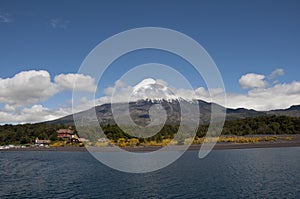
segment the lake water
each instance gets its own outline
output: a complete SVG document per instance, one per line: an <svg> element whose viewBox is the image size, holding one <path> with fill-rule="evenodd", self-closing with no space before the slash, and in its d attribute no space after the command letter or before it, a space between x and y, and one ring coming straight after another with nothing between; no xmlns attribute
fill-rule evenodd
<svg viewBox="0 0 300 199"><path fill-rule="evenodd" d="M296 148L278 148L256 149L226 150L213 151L204 159L198 159L198 151L187 151L178 161L163 169L155 172L143 174L129 174L113 170L95 160L88 152L39 152L35 151L17 152L0 152L0 198L300 198L300 147Z"/></svg>

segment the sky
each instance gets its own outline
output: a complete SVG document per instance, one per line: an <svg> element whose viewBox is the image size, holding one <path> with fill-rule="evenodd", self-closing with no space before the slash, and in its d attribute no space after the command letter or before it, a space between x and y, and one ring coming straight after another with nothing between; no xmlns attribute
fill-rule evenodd
<svg viewBox="0 0 300 199"><path fill-rule="evenodd" d="M119 33L130 29L146 27L157 27L166 28L181 32L198 42L207 52L214 61L223 79L227 97L227 103L222 105L231 108L241 107L258 110L268 110L286 108L292 105L300 104L300 80L299 76L300 56L300 1L257 0L247 1L241 0L173 1L169 0L163 1L154 0L148 1L74 1L56 0L32 1L0 0L0 123L21 123L45 121L61 117L72 113L72 93L74 80L80 82L79 90L91 94L96 93L96 104L100 104L110 102L112 91L117 85L116 101L122 101L122 96L133 91L136 85L144 79L151 78L156 82L171 86L175 94L181 97L202 99L207 101L211 100L207 86L201 76L197 75L192 65L175 55L167 52L151 49L132 52L122 56L113 62L105 72L102 79L98 82L94 77L78 72L83 62L91 51L103 41ZM159 63L170 66L180 73L189 81L190 86L176 85L176 79L174 75L156 76L149 76L147 72L139 75L136 81L131 83L122 81L122 76L136 66L148 63ZM83 110L91 105L91 99L81 98L82 105L73 111ZM151 71L160 71L160 67L149 66Z"/></svg>

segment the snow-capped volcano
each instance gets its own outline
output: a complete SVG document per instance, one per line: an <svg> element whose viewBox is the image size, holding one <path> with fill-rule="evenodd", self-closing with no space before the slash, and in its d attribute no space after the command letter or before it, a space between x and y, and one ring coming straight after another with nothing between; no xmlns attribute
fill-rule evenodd
<svg viewBox="0 0 300 199"><path fill-rule="evenodd" d="M179 99L170 88L168 88L165 82L159 80L155 80L151 78L149 78L142 80L142 81L133 87L133 91L131 95L131 98L137 99L152 100L164 100L168 101L179 100Z"/></svg>

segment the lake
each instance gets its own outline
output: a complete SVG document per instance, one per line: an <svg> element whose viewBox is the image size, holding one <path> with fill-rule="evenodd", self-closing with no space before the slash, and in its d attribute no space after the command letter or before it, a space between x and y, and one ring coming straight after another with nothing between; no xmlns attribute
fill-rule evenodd
<svg viewBox="0 0 300 199"><path fill-rule="evenodd" d="M224 150L214 150L204 159L198 159L198 151L187 151L179 160L165 168L155 172L143 174L130 174L113 170L95 160L88 152L81 152L23 151L18 152L8 151L0 151L0 198L300 198L300 147L284 148L246 149Z"/></svg>

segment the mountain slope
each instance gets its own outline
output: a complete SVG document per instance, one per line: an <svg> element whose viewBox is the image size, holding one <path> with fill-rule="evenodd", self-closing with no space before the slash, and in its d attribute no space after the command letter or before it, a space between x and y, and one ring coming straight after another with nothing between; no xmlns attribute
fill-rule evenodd
<svg viewBox="0 0 300 199"><path fill-rule="evenodd" d="M296 117L300 117L300 105L294 105L290 107L291 108L285 109L274 110L267 112L267 114L272 115L280 115L287 116Z"/></svg>
<svg viewBox="0 0 300 199"><path fill-rule="evenodd" d="M129 109L130 115L133 121L138 124L145 126L151 122L149 112L150 108L154 105L160 105L166 110L167 116L166 124L175 125L180 125L180 102L177 100L140 100L138 101L129 103ZM300 117L300 105L296 105L286 109L267 111L258 111L241 108L235 109L226 109L226 120L231 120L268 115L283 115L287 116ZM74 114L78 118L88 118L90 114L94 111L96 111L96 114L100 123L104 125L109 124L114 124L115 122L113 116L112 109L112 104L103 104L92 109ZM190 102L186 102L191 109L199 107L200 113L200 124L206 124L210 121L212 103L207 102L200 100ZM69 115L59 119L51 121L43 122L49 124L57 124L74 125L73 115ZM118 104L114 104L113 107L116 109L122 110L126 108L127 104L120 103ZM224 109L221 105L214 104L216 108Z"/></svg>

